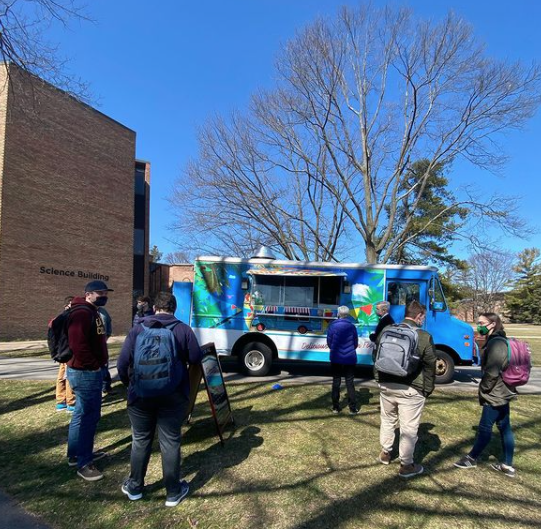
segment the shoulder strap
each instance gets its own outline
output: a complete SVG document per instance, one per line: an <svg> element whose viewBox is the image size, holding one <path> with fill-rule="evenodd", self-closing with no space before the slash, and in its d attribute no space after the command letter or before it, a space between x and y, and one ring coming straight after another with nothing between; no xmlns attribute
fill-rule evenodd
<svg viewBox="0 0 541 529"><path fill-rule="evenodd" d="M511 359L511 349L510 340L502 336L496 336L491 339L498 339L502 341L505 341L507 346L507 356L508 364L510 363Z"/></svg>

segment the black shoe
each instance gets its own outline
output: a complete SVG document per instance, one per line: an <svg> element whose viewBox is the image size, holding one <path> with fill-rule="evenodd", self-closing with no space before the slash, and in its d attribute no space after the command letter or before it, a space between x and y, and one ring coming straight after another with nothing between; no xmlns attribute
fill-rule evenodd
<svg viewBox="0 0 541 529"><path fill-rule="evenodd" d="M335 407L334 405L331 409L332 413L337 414L341 412L341 408L339 407Z"/></svg>
<svg viewBox="0 0 541 529"><path fill-rule="evenodd" d="M355 407L351 407L349 411L350 415L355 415L359 414L359 410Z"/></svg>
<svg viewBox="0 0 541 529"><path fill-rule="evenodd" d="M188 483L183 479L180 483L181 488L179 493L173 496L168 496L166 499L165 506L170 507L175 507L186 497L189 492L189 487Z"/></svg>
<svg viewBox="0 0 541 529"><path fill-rule="evenodd" d="M129 479L124 482L124 483L121 488L121 490L124 494L128 496L129 500L134 501L141 499L143 496L142 492L137 492L132 490L129 485L130 481Z"/></svg>

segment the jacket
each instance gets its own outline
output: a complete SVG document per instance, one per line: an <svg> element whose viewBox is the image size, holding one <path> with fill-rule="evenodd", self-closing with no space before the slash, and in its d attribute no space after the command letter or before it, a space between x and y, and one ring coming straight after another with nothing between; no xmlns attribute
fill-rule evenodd
<svg viewBox="0 0 541 529"><path fill-rule="evenodd" d="M145 318L149 316L151 316L155 314L154 310L151 308L144 312L140 311L136 312L134 316L132 325L140 324L144 317Z"/></svg>
<svg viewBox="0 0 541 529"><path fill-rule="evenodd" d="M117 362L117 368L119 376L124 385L128 387L128 404L132 403L138 398L133 389L132 382L134 354L135 345L137 336L144 330L142 325L149 327L166 325L176 321L179 323L172 329L175 340L177 353L183 361L185 367L181 382L177 390L184 393L187 398L189 395L190 389L187 364L200 364L202 360L202 353L196 337L192 329L187 325L177 319L173 314L165 313L158 313L151 316L145 317L130 330L123 345L120 355Z"/></svg>
<svg viewBox="0 0 541 529"><path fill-rule="evenodd" d="M332 322L327 331L327 344L330 349L330 359L331 363L335 363L349 365L357 364L356 350L358 346L358 335L357 330L354 324L345 318L340 318Z"/></svg>
<svg viewBox="0 0 541 529"><path fill-rule="evenodd" d="M68 361L67 365L72 368L82 370L97 370L107 364L108 360L108 351L106 342L107 338L104 324L96 306L88 302L82 297L75 297L72 301L71 305L72 309L68 318L67 329L69 346L73 353L73 357ZM73 310L80 306L85 306L91 310Z"/></svg>
<svg viewBox="0 0 541 529"><path fill-rule="evenodd" d="M435 386L436 357L435 348L432 337L429 333L420 328L413 320L407 318L402 321L418 331L418 347L417 351L420 358L418 370L408 377L399 377L385 373L381 373L374 369L375 380L379 383L385 384L387 382L409 386L419 391L424 397L428 397L433 391ZM375 361L377 346L373 350L373 360ZM379 346L379 338L377 344Z"/></svg>
<svg viewBox="0 0 541 529"><path fill-rule="evenodd" d="M507 366L508 360L508 352L507 341L500 338L506 338L506 333L503 331L496 331L489 335L482 350L481 361L481 367L483 374L479 386L479 401L481 405L488 404L496 407L505 405L517 395L516 391L505 384L501 377L501 371Z"/></svg>
<svg viewBox="0 0 541 529"><path fill-rule="evenodd" d="M375 343L383 330L386 326L393 325L395 322L391 315L388 313L382 317L379 322L374 332L370 334L369 339Z"/></svg>

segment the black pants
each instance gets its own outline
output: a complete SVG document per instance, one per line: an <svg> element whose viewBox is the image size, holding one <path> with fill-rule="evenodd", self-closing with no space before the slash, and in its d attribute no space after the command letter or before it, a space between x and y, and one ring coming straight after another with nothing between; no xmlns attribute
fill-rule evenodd
<svg viewBox="0 0 541 529"><path fill-rule="evenodd" d="M127 407L132 430L131 471L129 481L129 488L134 492L142 492L152 448L152 443L157 428L158 432L162 464L163 478L168 497L180 493L180 465L181 425L184 419L188 399L181 393L175 393L167 396L144 399L138 399Z"/></svg>
<svg viewBox="0 0 541 529"><path fill-rule="evenodd" d="M345 377L348 400L348 404L351 409L356 408L356 401L354 384L355 364L349 365L331 363L331 372L333 377L332 390L332 401L333 407L338 408L340 401L340 388L342 375Z"/></svg>

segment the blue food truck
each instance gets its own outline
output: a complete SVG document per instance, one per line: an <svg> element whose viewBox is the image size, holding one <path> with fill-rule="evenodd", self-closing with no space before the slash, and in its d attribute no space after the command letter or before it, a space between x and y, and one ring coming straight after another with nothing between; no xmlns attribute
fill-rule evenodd
<svg viewBox="0 0 541 529"><path fill-rule="evenodd" d="M194 283L174 283L173 289L178 301L177 317L191 325L201 344L213 341L219 354L236 356L244 372L253 376L264 376L274 360L279 359L329 362L329 350L326 343L327 326L337 317L337 310L340 305L348 306L359 335L357 361L358 365L372 365L372 344L368 337L379 321L374 309L377 302L387 300L390 304L390 314L399 323L404 317L406 305L415 299L428 307L424 328L432 334L437 351L437 383L452 381L456 365L471 365L477 362L473 331L470 325L451 316L435 267L292 261L258 257L249 259L214 256L205 256L194 260Z"/></svg>

